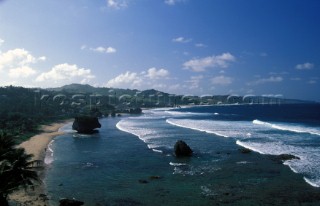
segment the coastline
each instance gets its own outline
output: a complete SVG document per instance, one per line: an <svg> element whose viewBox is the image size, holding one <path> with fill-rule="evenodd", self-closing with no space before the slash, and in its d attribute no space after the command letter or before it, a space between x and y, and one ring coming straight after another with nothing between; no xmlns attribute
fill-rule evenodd
<svg viewBox="0 0 320 206"><path fill-rule="evenodd" d="M36 135L32 137L26 141L21 143L18 147L24 148L27 154L32 154L33 156L32 160L40 160L44 163L44 168L38 170L39 175L41 183L36 185L31 189L25 189L27 190L22 189L15 192L9 196L9 201L13 203L28 206L28 205L37 206L48 205L48 199L45 193L45 187L42 181L44 177L45 173L45 165L44 161L46 153L46 150L50 142L57 136L64 134L64 132L58 130L64 125L73 121L72 119L68 119L60 122L56 122L48 125L42 125L40 130L42 131L41 133Z"/></svg>

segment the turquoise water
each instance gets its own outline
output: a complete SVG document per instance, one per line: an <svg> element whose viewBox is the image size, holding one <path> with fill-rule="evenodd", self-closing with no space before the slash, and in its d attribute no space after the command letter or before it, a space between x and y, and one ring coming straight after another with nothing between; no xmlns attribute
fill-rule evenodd
<svg viewBox="0 0 320 206"><path fill-rule="evenodd" d="M51 153L47 154L48 169L45 181L48 195L50 196L52 205L57 205L60 198L74 198L84 201L86 205L320 205L320 190L316 186L318 179L317 150L319 146L317 138L318 127L315 122L308 125L291 122L284 125L284 121L276 122L261 118L257 119L241 116L231 109L222 108L207 107L209 108L188 108L175 111L162 109L144 111L144 115L116 118L106 118L100 120L102 127L99 133L91 135L79 135L71 131L71 124L61 128L69 133L56 138L50 146ZM173 144L180 139L186 141L195 152L194 157L178 159L173 154ZM272 160L269 155L262 154L276 153L280 150L300 155L303 161L298 162L292 161L286 166ZM243 154L238 151L240 145L245 146L257 151L249 154ZM275 125L291 129L301 129L298 131L291 131L274 128ZM299 147L307 146L314 151L301 152ZM293 169L299 170L294 174ZM305 180L310 180L309 185Z"/></svg>

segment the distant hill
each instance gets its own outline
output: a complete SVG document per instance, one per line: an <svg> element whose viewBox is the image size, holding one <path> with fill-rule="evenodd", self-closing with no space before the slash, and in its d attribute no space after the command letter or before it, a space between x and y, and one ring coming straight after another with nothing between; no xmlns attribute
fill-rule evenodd
<svg viewBox="0 0 320 206"><path fill-rule="evenodd" d="M61 87L53 88L48 88L47 90L59 92L61 91L72 92L78 92L89 93L94 92L98 89L88 84L68 84L70 85L65 85Z"/></svg>
<svg viewBox="0 0 320 206"><path fill-rule="evenodd" d="M59 92L78 93L93 93L103 95L114 95L116 92L116 95L122 95L124 94L133 95L140 91L136 90L126 89L113 88L101 87L94 87L88 84L74 84L76 83L73 84L65 85L61 87L53 88L49 88L46 90L51 91Z"/></svg>
<svg viewBox="0 0 320 206"><path fill-rule="evenodd" d="M70 84L60 87L46 89L49 91L56 92L60 92L72 94L95 94L105 96L116 97L117 99L124 100L124 99L141 103L135 106L165 106L186 105L195 104L193 105L206 104L270 104L278 104L282 103L289 104L316 103L316 102L300 100L279 98L275 97L265 96L248 96L226 95L216 95L203 97L195 96L188 96L171 94L160 91L154 89L150 89L141 91L134 89L106 88L108 87L94 87L90 85L86 84Z"/></svg>

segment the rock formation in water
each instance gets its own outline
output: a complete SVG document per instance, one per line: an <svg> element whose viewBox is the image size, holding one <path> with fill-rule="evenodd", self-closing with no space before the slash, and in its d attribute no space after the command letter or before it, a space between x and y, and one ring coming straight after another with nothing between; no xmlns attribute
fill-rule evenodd
<svg viewBox="0 0 320 206"><path fill-rule="evenodd" d="M73 199L62 199L59 201L60 205L61 206L79 206L84 205L84 202Z"/></svg>
<svg viewBox="0 0 320 206"><path fill-rule="evenodd" d="M83 116L79 116L81 117L76 117L74 121L72 127L74 131L75 129L78 133L89 134L95 133L94 132L96 128L101 128L101 124L99 122L97 117Z"/></svg>
<svg viewBox="0 0 320 206"><path fill-rule="evenodd" d="M174 146L174 151L176 156L179 157L187 156L191 156L193 152L192 150L184 141L180 140L176 142Z"/></svg>
<svg viewBox="0 0 320 206"><path fill-rule="evenodd" d="M296 159L299 160L300 158L296 156L289 154L281 154L279 155L273 156L272 159L273 160L278 162L281 163L285 161L290 160Z"/></svg>

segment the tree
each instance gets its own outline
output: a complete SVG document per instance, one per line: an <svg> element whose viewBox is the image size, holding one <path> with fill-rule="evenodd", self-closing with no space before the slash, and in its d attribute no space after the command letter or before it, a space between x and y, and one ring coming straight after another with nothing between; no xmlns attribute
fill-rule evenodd
<svg viewBox="0 0 320 206"><path fill-rule="evenodd" d="M32 161L32 155L26 154L24 149L20 148L15 148L15 144L13 140L4 133L0 133L0 206L7 206L8 204L7 200L7 196L14 191L21 188L26 188L33 185L35 181L39 181L39 179L36 171L33 170Z"/></svg>

